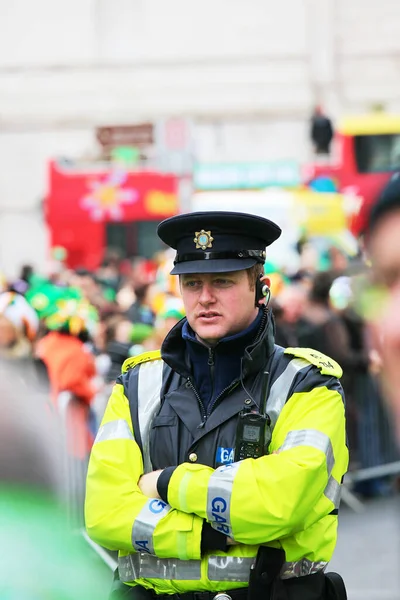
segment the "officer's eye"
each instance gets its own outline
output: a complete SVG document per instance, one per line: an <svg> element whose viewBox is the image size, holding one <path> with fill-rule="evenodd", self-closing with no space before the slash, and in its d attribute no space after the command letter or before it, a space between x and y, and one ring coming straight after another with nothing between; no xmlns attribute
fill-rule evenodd
<svg viewBox="0 0 400 600"><path fill-rule="evenodd" d="M186 288L192 289L197 287L201 285L201 283L200 281L192 280L184 280L183 282L183 286Z"/></svg>
<svg viewBox="0 0 400 600"><path fill-rule="evenodd" d="M219 287L227 287L231 285L232 285L233 281L231 279L225 278L218 278L214 280L214 285L218 286Z"/></svg>

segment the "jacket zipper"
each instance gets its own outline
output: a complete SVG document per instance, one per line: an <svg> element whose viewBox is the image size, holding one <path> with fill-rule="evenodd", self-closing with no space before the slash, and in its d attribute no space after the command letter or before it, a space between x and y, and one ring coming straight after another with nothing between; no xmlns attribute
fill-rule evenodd
<svg viewBox="0 0 400 600"><path fill-rule="evenodd" d="M222 390L212 404L210 404L207 412L202 401L190 378L187 378L187 384L193 391L198 401L202 411L202 421L196 429L202 429L205 425L208 417L216 404L227 391L231 391L238 385L239 381L237 380L233 382L228 386ZM210 366L212 382L212 392L214 389L214 373L215 369L214 356L214 349L209 347L208 365ZM268 311L265 309L260 325L258 333L252 345L255 345L259 340L264 329L265 323L268 317Z"/></svg>
<svg viewBox="0 0 400 600"><path fill-rule="evenodd" d="M190 378L187 378L187 384L186 382L187 387L191 388L194 393L199 404L202 412L202 421L197 428L199 429L203 428L206 422L207 418L207 413L200 397L197 391Z"/></svg>
<svg viewBox="0 0 400 600"><path fill-rule="evenodd" d="M224 389L219 394L212 404L209 405L206 417L207 418L210 414L217 403L226 392L234 389L238 385L239 381L237 379ZM267 320L268 316L268 311L264 309L264 314L263 314L259 329L255 339L252 345L257 344L264 330L265 324ZM210 355L212 350L210 347L209 352L209 361L210 359ZM241 370L242 372L242 365ZM242 360L243 363L243 357Z"/></svg>
<svg viewBox="0 0 400 600"><path fill-rule="evenodd" d="M233 382L231 382L231 384L222 390L214 401L209 407L206 417L208 417L217 403L227 391L231 391L238 385L239 381L237 380Z"/></svg>
<svg viewBox="0 0 400 600"><path fill-rule="evenodd" d="M212 398L214 394L215 378L215 367L214 356L214 352L213 348L209 347L208 350L208 365L210 368L211 386L211 398Z"/></svg>

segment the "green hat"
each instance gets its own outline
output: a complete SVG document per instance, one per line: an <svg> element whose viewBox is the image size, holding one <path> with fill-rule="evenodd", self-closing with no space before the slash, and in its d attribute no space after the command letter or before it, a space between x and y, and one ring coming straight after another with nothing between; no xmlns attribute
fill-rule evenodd
<svg viewBox="0 0 400 600"><path fill-rule="evenodd" d="M154 328L150 325L145 324L141 323L133 323L130 338L131 344L140 344L150 336L153 332Z"/></svg>
<svg viewBox="0 0 400 600"><path fill-rule="evenodd" d="M66 288L59 287L46 280L36 281L26 293L26 299L36 311L41 319L53 313L56 309L56 302L64 296Z"/></svg>
<svg viewBox="0 0 400 600"><path fill-rule="evenodd" d="M93 333L98 319L98 315L96 310L90 303L83 299L76 298L67 293L64 297L60 298L55 302L54 311L45 318L44 321L48 329L55 330L67 329L71 335L77 336L84 331Z"/></svg>

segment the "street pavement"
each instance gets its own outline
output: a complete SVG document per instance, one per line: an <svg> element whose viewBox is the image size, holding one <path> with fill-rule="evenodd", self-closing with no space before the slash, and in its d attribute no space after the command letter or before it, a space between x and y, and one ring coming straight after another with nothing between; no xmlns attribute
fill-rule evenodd
<svg viewBox="0 0 400 600"><path fill-rule="evenodd" d="M339 530L338 541L334 556L327 570L339 572L344 578L348 593L348 600L400 600L400 495L395 497L374 499L363 502L363 511L359 513L345 505L341 506L339 514Z"/></svg>

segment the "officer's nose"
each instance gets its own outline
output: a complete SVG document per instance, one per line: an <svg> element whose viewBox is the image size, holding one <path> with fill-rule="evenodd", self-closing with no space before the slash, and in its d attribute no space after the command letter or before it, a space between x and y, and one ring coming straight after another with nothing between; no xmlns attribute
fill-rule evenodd
<svg viewBox="0 0 400 600"><path fill-rule="evenodd" d="M199 295L199 300L200 304L204 305L209 304L215 301L215 297L213 291L213 289L211 285L207 283L204 283L202 287L200 297Z"/></svg>

